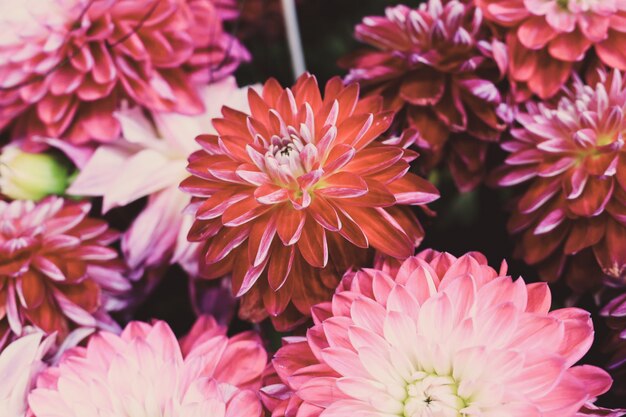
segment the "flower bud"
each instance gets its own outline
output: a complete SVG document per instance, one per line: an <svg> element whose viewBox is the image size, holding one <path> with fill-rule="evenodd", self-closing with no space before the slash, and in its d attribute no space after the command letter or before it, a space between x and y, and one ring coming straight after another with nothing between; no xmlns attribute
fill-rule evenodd
<svg viewBox="0 0 626 417"><path fill-rule="evenodd" d="M6 145L0 154L0 192L12 199L40 200L46 196L56 194L63 194L69 184L68 176L68 168L56 157L50 154L42 153L29 153L22 150L16 145Z"/></svg>

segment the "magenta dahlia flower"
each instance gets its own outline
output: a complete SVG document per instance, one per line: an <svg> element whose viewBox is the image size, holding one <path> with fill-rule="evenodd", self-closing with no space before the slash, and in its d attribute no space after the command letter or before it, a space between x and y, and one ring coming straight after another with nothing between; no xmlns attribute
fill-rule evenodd
<svg viewBox="0 0 626 417"><path fill-rule="evenodd" d="M404 258L410 255L423 238L423 230L409 205L421 206L438 198L438 192L430 183L410 172L408 162L416 158L415 152L375 141L391 124L392 112L382 112L379 98L359 99L359 85L344 86L338 77L327 83L323 99L315 77L305 73L291 89L283 89L274 78L266 82L261 95L249 89L250 114L224 107L223 118L212 120L219 135L201 135L197 139L203 149L190 156L188 170L193 175L181 183L181 188L193 195L196 220L189 233L190 240L205 242L203 253L204 275L210 279L232 274L233 292L242 298L240 316L257 322L270 315L278 328L286 329L309 315L313 304L330 298L342 274L350 267L364 263L370 246L392 257Z"/></svg>
<svg viewBox="0 0 626 417"><path fill-rule="evenodd" d="M205 334L196 334L188 350L184 351L165 321L151 325L132 321L120 336L104 331L93 336L85 347L79 347L67 352L57 366L49 368L38 378L37 386L28 397L29 404L36 417L132 416L137 417L262 417L262 407L256 393L267 356L260 340L250 333L244 333L229 339L225 334L226 329L218 328L210 319L200 322Z"/></svg>
<svg viewBox="0 0 626 417"><path fill-rule="evenodd" d="M398 268L387 268L388 273L373 268L347 274L332 301L318 305L313 309L315 324L303 338L289 340L276 354L272 363L281 382L261 388L266 404L274 409L274 416L344 417L349 416L429 416L454 417L465 415L527 417L573 417L584 405L609 389L612 380L604 370L588 365L574 366L588 350L593 340L593 329L589 313L574 307L550 311L550 291L546 283L526 284L522 278L513 281L506 273L506 263L497 271L487 265L486 259L476 252L458 258L428 250L408 259Z"/></svg>
<svg viewBox="0 0 626 417"><path fill-rule="evenodd" d="M20 336L25 324L31 324L48 333L58 332L62 338L74 327L99 327L115 329L116 325L106 314L107 310L117 308L118 304L112 296L121 294L130 289L130 284L122 274L123 266L115 250L107 246L118 238L118 234L109 229L105 221L87 218L90 208L89 203L66 201L57 197L50 197L38 203L27 201L0 202L0 308L2 312L0 323L0 346L11 333Z"/></svg>
<svg viewBox="0 0 626 417"><path fill-rule="evenodd" d="M346 81L358 81L371 96L384 96L386 108L401 112L398 116L402 128L409 127L417 130L416 146L426 155L424 169L429 170L441 161L445 160L459 188L464 191L473 188L482 178L485 172L485 160L488 143L497 141L505 126L496 111L502 100L495 84L506 64L506 55L501 44L493 40L491 33L483 23L481 12L469 2L453 0L449 1L430 0L415 9L402 5L387 8L385 17L373 16L367 17L356 28L356 38L374 47L374 50L364 50L344 59L341 64L350 70Z"/></svg>
<svg viewBox="0 0 626 417"><path fill-rule="evenodd" d="M566 272L576 283L571 284L579 289L593 287L598 281L591 282L590 278L599 264L603 273L616 278L623 277L626 270L626 158L623 135L626 131L626 84L620 71L600 72L597 84L586 85L579 79L574 80L572 87L566 91L557 103L530 103L517 116L518 127L511 130L512 139L501 146L510 154L498 175L498 181L501 186L510 186L525 183L527 187L517 203L509 224L510 232L521 235L518 247L519 253L527 263L539 266L545 279L553 280ZM567 268L566 260L575 256L576 268ZM581 267L588 276L586 283L579 281Z"/></svg>
<svg viewBox="0 0 626 417"><path fill-rule="evenodd" d="M185 114L198 114L204 107L194 87L194 82L223 77L233 71L239 62L248 58L246 50L222 29L221 3L213 0L56 0L46 1L27 0L10 4L5 2L0 8L0 19L3 29L0 39L0 129L12 124L14 137L28 139L35 135L63 138L78 144L92 140L110 141L119 137L120 125L113 115L122 98L156 111L174 111Z"/></svg>
<svg viewBox="0 0 626 417"><path fill-rule="evenodd" d="M545 99L556 94L569 77L575 64L583 60L588 50L592 48L603 63L611 67L626 71L626 53L622 47L626 41L626 2L621 1L585 0L477 0L477 4L485 14L485 18L506 28L506 38L509 54L509 75L513 81L525 84L532 92Z"/></svg>

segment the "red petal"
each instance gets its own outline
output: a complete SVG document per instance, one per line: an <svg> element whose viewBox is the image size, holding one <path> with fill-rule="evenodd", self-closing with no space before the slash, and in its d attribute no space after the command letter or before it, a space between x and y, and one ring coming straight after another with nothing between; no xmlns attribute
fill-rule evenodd
<svg viewBox="0 0 626 417"><path fill-rule="evenodd" d="M362 230L367 237L370 245L387 255L400 259L405 259L413 254L414 248L412 243L406 234L390 222L385 212L380 209L366 208L346 208L346 211L354 220Z"/></svg>
<svg viewBox="0 0 626 417"><path fill-rule="evenodd" d="M274 207L270 205L259 204L254 196L250 196L240 201L234 203L227 208L222 215L222 222L225 226L234 227L239 226L257 218Z"/></svg>
<svg viewBox="0 0 626 417"><path fill-rule="evenodd" d="M439 198L440 195L436 187L426 180L412 173L407 173L405 176L387 185L387 189L395 196L398 204L420 205L429 203Z"/></svg>
<svg viewBox="0 0 626 417"><path fill-rule="evenodd" d="M412 71L406 76L402 82L399 93L403 99L412 104L421 106L432 105L438 102L445 90L445 79L443 73L434 70L425 66L420 69Z"/></svg>
<svg viewBox="0 0 626 417"><path fill-rule="evenodd" d="M277 243L272 249L271 256L269 260L268 273L268 282L272 291L277 291L285 284L291 270L294 258L295 250L294 246L287 247ZM298 242L302 242L302 238L301 240Z"/></svg>
<svg viewBox="0 0 626 417"><path fill-rule="evenodd" d="M213 264L223 259L234 249L243 243L249 235L250 225L244 225L246 226L234 227L236 228L226 227L222 228L210 241L204 259L207 264Z"/></svg>
<svg viewBox="0 0 626 417"><path fill-rule="evenodd" d="M352 198L364 195L368 190L366 182L359 176L355 174L347 172L338 172L324 179L324 187L319 189L319 193L327 197L336 198Z"/></svg>
<svg viewBox="0 0 626 417"><path fill-rule="evenodd" d="M610 199L613 193L614 182L613 178L600 179L596 177L590 177L581 195L577 198L568 202L568 207L571 212L580 216L589 217L597 215L601 213Z"/></svg>
<svg viewBox="0 0 626 417"><path fill-rule="evenodd" d="M310 265L321 268L325 267L328 261L328 248L324 228L314 221L308 220L302 231L302 235L298 243L298 248L303 257Z"/></svg>
<svg viewBox="0 0 626 417"><path fill-rule="evenodd" d="M330 231L337 231L342 227L337 212L331 203L329 203L323 196L314 196L308 212L316 221L326 229Z"/></svg>
<svg viewBox="0 0 626 417"><path fill-rule="evenodd" d="M302 210L296 210L286 203L277 214L277 231L281 240L285 246L291 245L298 241L300 238L306 217Z"/></svg>

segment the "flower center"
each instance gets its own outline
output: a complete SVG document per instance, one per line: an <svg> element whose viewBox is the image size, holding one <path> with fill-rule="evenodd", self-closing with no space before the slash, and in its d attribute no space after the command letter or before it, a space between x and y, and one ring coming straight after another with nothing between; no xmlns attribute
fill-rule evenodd
<svg viewBox="0 0 626 417"><path fill-rule="evenodd" d="M407 396L404 402L403 417L456 417L461 416L460 410L465 407L465 403L457 394L457 385L454 379L449 376L430 375L423 372L419 372L413 377L414 381L406 386L406 390Z"/></svg>
<svg viewBox="0 0 626 417"><path fill-rule="evenodd" d="M271 165L276 166L285 173L295 178L306 173L307 169L304 167L300 157L300 153L304 147L302 140L297 136L293 134L287 137L272 136L270 145L265 155L266 161L270 162Z"/></svg>

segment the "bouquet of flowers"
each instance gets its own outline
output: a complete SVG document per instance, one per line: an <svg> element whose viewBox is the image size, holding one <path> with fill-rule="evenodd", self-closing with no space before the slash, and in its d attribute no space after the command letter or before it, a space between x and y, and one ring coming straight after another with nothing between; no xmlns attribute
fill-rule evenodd
<svg viewBox="0 0 626 417"><path fill-rule="evenodd" d="M617 417L626 415L626 52L626 1L620 0L152 0L0 0L0 417Z"/></svg>

